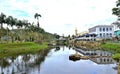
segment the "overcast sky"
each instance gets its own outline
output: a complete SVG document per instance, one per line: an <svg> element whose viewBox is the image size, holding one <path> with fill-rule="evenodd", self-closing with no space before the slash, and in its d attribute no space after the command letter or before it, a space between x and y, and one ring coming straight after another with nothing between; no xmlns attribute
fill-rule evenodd
<svg viewBox="0 0 120 74"><path fill-rule="evenodd" d="M63 34L66 35L73 34L75 29L76 28L77 28L79 32L85 31L92 27L96 25L108 25L116 21L117 17L113 15L112 16L112 11L111 11L114 6L115 8L115 4L116 0L0 0L0 12L2 12L6 14L7 15L11 15L19 19L26 19L32 22L36 22L34 18L34 15L36 12L42 15L42 16L40 19L40 26L46 30L47 31L51 33L57 33L61 35Z"/></svg>

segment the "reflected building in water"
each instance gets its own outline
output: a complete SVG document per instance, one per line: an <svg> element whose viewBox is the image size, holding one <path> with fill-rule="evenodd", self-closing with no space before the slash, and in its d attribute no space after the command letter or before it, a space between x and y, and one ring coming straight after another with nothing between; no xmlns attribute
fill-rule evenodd
<svg viewBox="0 0 120 74"><path fill-rule="evenodd" d="M99 56L112 56L112 53L105 51L96 51L96 54Z"/></svg>
<svg viewBox="0 0 120 74"><path fill-rule="evenodd" d="M105 57L102 57L98 58L91 58L90 60L98 64L114 64L116 62L111 58Z"/></svg>
<svg viewBox="0 0 120 74"><path fill-rule="evenodd" d="M94 57L95 58L90 58L90 60L98 64L112 64L116 62L111 58L112 54L112 53L105 51L95 50L83 49L79 49L75 48L75 50L79 52L85 56L98 56L96 58Z"/></svg>
<svg viewBox="0 0 120 74"><path fill-rule="evenodd" d="M75 50L83 54L83 55L90 56L94 55L101 56L112 56L112 53L106 51L94 50L86 49L82 49L74 48Z"/></svg>

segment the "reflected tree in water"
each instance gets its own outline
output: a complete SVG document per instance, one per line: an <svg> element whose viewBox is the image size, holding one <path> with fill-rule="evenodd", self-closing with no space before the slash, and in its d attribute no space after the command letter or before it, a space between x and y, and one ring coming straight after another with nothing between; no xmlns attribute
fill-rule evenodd
<svg viewBox="0 0 120 74"><path fill-rule="evenodd" d="M25 74L30 74L28 73L32 71L31 70L36 68L37 67L39 73L40 71L40 65L45 59L45 58L50 50L48 49L46 50L42 50L35 54L26 54L12 57L4 58L0 59L0 70L1 68L0 74L7 74L5 73L12 74L18 74L16 73Z"/></svg>
<svg viewBox="0 0 120 74"><path fill-rule="evenodd" d="M6 58L1 58L0 61L1 73L2 74L4 74L3 69L9 66L10 64Z"/></svg>
<svg viewBox="0 0 120 74"><path fill-rule="evenodd" d="M56 47L55 50L55 52L60 50L60 47Z"/></svg>

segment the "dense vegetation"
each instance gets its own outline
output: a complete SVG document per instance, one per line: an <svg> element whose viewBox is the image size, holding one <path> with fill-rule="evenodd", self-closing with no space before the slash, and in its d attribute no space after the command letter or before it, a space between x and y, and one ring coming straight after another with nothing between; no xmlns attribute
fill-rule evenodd
<svg viewBox="0 0 120 74"><path fill-rule="evenodd" d="M117 21L112 24L118 25L116 26L120 28L120 0L117 0L116 3L116 8L115 6L112 10L112 14L117 16L118 17Z"/></svg>
<svg viewBox="0 0 120 74"><path fill-rule="evenodd" d="M120 44L115 43L117 44L113 43L104 43L106 44L101 44L101 48L115 53L120 53Z"/></svg>
<svg viewBox="0 0 120 74"><path fill-rule="evenodd" d="M56 37L52 34L47 32L42 28L40 26L39 21L39 17L41 17L41 15L37 13L35 13L34 18L37 19L37 25L33 23L31 23L27 20L20 20L11 16L7 16L3 13L1 13L0 16L0 58L7 56L15 56L21 54L35 53L41 50L42 49L46 49L50 48L48 46L48 42L49 42L55 38Z"/></svg>
<svg viewBox="0 0 120 74"><path fill-rule="evenodd" d="M117 61L119 61L120 57L120 44L118 43L104 43L103 45L102 43L100 47L105 50L109 51L113 53L112 58L116 60Z"/></svg>
<svg viewBox="0 0 120 74"><path fill-rule="evenodd" d="M46 41L48 41L54 38L54 35L50 33L46 32L45 31L44 29L39 26L39 18L37 17L41 17L41 15L37 13L33 16L36 18L37 18L37 25L35 25L33 21L33 23L31 23L27 20L18 20L18 19L11 16L7 16L3 13L1 13L0 16L0 26L1 24L0 31L0 41L1 43L10 42L15 42L13 41L17 42L15 41L20 42L26 41L29 42L27 41L32 42L41 42L39 43ZM6 25L7 25L7 27L3 26Z"/></svg>
<svg viewBox="0 0 120 74"><path fill-rule="evenodd" d="M116 3L116 8L115 6L112 10L112 14L116 15L118 17L117 21L112 24L115 24L119 29L120 27L120 0L117 0ZM117 60L117 62L120 58L120 45L118 46L113 47L115 46L111 47L117 50L113 50L117 53L113 55L113 58Z"/></svg>

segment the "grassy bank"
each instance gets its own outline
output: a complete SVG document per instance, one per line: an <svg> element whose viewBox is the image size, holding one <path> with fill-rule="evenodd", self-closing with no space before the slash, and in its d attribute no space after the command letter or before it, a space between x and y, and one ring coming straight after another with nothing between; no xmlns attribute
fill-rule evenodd
<svg viewBox="0 0 120 74"><path fill-rule="evenodd" d="M47 49L48 47L47 43L39 44L32 42L24 42L22 43L12 43L4 44L0 44L0 57L9 56L13 56L17 55L22 54L34 53L39 51L43 49Z"/></svg>
<svg viewBox="0 0 120 74"><path fill-rule="evenodd" d="M120 44L110 43L104 43L106 44L101 44L101 48L112 52L119 53L120 53Z"/></svg>
<svg viewBox="0 0 120 74"><path fill-rule="evenodd" d="M113 43L101 42L97 42L83 41L78 41L75 43L75 47L76 46L83 49L85 48L86 49L91 49L96 50L97 49L109 51L113 53L114 53L112 57L116 60L120 59L120 44L118 43Z"/></svg>
<svg viewBox="0 0 120 74"><path fill-rule="evenodd" d="M101 44L101 48L106 50L109 51L110 51L114 53L112 57L114 57L112 58L118 61L119 61L120 57L120 44L110 43L104 43L106 44Z"/></svg>

